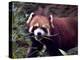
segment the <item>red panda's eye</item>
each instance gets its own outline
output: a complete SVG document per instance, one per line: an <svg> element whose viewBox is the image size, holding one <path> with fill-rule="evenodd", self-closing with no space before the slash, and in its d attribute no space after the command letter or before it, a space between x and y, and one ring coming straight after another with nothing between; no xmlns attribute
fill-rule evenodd
<svg viewBox="0 0 80 60"><path fill-rule="evenodd" d="M34 28L38 28L38 26L33 26Z"/></svg>
<svg viewBox="0 0 80 60"><path fill-rule="evenodd" d="M33 26L32 33L35 29L39 28L37 26Z"/></svg>
<svg viewBox="0 0 80 60"><path fill-rule="evenodd" d="M40 28L43 29L47 34L47 29L43 27Z"/></svg>

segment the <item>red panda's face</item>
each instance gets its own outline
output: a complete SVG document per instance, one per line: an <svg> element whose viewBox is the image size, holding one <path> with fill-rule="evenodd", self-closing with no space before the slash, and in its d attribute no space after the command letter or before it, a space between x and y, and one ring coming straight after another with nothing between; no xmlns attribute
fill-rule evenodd
<svg viewBox="0 0 80 60"><path fill-rule="evenodd" d="M26 22L29 28L28 30L29 32L35 34L33 35L37 36L50 35L50 30L51 24L49 19L45 16L40 15L36 15L33 17L32 18L33 13L31 13L31 14L27 22Z"/></svg>
<svg viewBox="0 0 80 60"><path fill-rule="evenodd" d="M29 25L29 32L34 32L34 35L44 35L49 34L50 26L49 21L46 17L42 16L37 16L33 17L33 18Z"/></svg>

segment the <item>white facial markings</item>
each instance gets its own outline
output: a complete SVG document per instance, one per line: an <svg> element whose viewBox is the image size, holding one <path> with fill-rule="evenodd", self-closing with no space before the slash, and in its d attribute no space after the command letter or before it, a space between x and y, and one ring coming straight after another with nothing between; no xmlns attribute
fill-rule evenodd
<svg viewBox="0 0 80 60"><path fill-rule="evenodd" d="M52 28L54 28L53 21L53 17L54 16L50 15L51 20L50 20Z"/></svg>
<svg viewBox="0 0 80 60"><path fill-rule="evenodd" d="M40 31L41 35L45 35L45 33L42 29L38 28L35 30L34 31L34 35L37 35Z"/></svg>
<svg viewBox="0 0 80 60"><path fill-rule="evenodd" d="M42 27L45 27L45 25L42 25Z"/></svg>
<svg viewBox="0 0 80 60"><path fill-rule="evenodd" d="M32 12L29 17L26 23L28 24L31 20L32 16L34 13Z"/></svg>
<svg viewBox="0 0 80 60"><path fill-rule="evenodd" d="M33 26L32 25L29 29L29 32L32 32Z"/></svg>

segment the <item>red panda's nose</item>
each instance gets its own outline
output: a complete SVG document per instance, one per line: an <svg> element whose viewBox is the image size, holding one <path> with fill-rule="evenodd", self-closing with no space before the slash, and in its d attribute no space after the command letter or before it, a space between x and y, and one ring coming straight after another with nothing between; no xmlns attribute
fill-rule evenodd
<svg viewBox="0 0 80 60"><path fill-rule="evenodd" d="M38 32L37 35L40 36L41 34L41 32Z"/></svg>

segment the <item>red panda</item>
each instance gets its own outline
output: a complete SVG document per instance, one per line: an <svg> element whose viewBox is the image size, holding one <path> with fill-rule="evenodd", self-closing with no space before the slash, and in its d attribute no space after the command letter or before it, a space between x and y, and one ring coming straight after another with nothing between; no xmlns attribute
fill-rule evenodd
<svg viewBox="0 0 80 60"><path fill-rule="evenodd" d="M35 16L32 16L36 13L32 12L29 17L29 18L26 23L29 29L28 28L29 33L33 33L34 37L35 38L31 38L33 43L32 46L33 47L37 47L37 51L38 49L40 52L43 47L43 44L46 48L46 50L49 54L51 56L61 55L60 51L58 50L61 49L65 51L66 51L77 46L77 32L78 34L77 30L78 26L77 28L77 17L55 17L51 14L50 13L49 18L45 16L40 14L36 14ZM34 54L29 54L29 58L30 56L33 57L34 57L38 55L37 53L39 52L35 52ZM31 52L35 51L35 49L31 49L30 53L33 53ZM44 37L47 36L46 38Z"/></svg>

